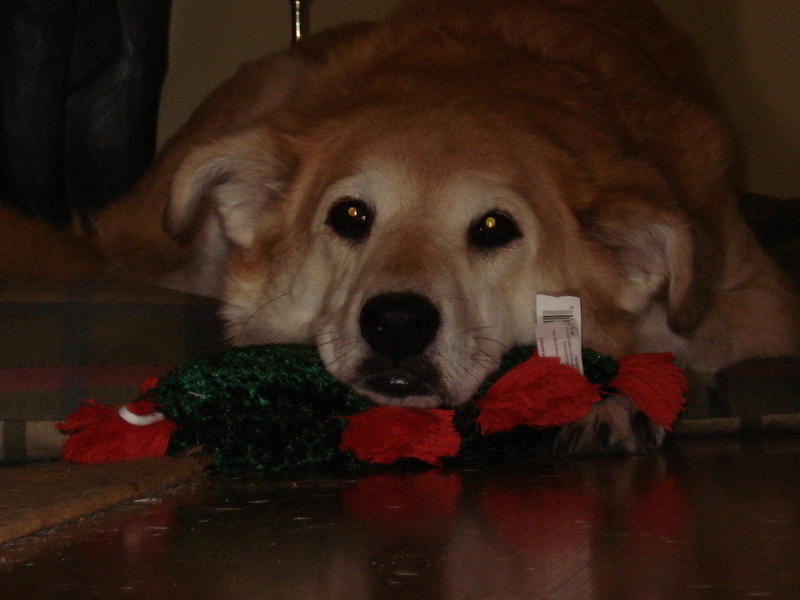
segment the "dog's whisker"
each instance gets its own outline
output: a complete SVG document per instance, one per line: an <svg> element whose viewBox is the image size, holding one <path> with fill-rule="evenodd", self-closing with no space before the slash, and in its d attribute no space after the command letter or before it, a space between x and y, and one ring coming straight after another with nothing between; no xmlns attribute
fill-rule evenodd
<svg viewBox="0 0 800 600"><path fill-rule="evenodd" d="M451 360L445 358L442 354L437 352L441 364L446 367L446 371L454 373L462 371L475 381L477 385L480 385L481 379L470 370L470 366L476 364L482 364L478 361L470 360L470 364L466 365L455 363ZM457 354L471 358L465 351L461 350L457 352Z"/></svg>
<svg viewBox="0 0 800 600"><path fill-rule="evenodd" d="M469 334L488 329L499 329L501 326L493 325L485 325L483 326L477 326L463 330L464 334Z"/></svg>
<svg viewBox="0 0 800 600"><path fill-rule="evenodd" d="M507 344L493 338L480 336L475 336L473 339L498 345L505 351L510 350L511 346Z"/></svg>
<svg viewBox="0 0 800 600"><path fill-rule="evenodd" d="M314 341L315 345L318 349L330 345L335 344L341 340L341 335L336 332L332 330L331 331L319 333L314 336Z"/></svg>
<svg viewBox="0 0 800 600"><path fill-rule="evenodd" d="M270 297L265 300L256 306L245 319L238 324L240 331L249 331L251 323L258 317L260 313L276 302L291 294L287 290L287 292ZM245 305L228 302L228 305L235 308L247 308ZM258 343L258 340L254 340L253 343ZM253 336L258 335L255 332ZM242 345L241 343L237 343L237 345Z"/></svg>
<svg viewBox="0 0 800 600"><path fill-rule="evenodd" d="M442 294L435 295L430 298L433 300L446 300L458 302L463 302L464 300L463 296L455 294L441 293Z"/></svg>

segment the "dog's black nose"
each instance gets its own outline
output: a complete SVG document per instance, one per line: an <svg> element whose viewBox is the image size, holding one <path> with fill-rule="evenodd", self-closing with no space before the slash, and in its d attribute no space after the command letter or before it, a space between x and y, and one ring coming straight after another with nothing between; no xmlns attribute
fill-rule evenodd
<svg viewBox="0 0 800 600"><path fill-rule="evenodd" d="M404 358L418 356L435 338L441 322L439 311L426 297L407 291L406 293L387 293L376 296L367 301L362 308L359 323L362 337L376 353L383 355L398 362Z"/></svg>

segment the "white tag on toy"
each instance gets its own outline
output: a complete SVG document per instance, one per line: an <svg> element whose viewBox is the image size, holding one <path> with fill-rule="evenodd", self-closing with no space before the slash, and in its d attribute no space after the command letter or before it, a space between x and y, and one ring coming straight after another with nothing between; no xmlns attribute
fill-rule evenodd
<svg viewBox="0 0 800 600"><path fill-rule="evenodd" d="M583 374L581 328L581 307L579 297L565 296L557 297L537 294L537 348L540 356L555 357L559 358L561 363L574 367Z"/></svg>

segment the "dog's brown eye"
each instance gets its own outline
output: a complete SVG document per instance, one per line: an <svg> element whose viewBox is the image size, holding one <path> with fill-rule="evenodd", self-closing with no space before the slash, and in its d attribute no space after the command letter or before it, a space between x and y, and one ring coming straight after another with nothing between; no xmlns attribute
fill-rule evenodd
<svg viewBox="0 0 800 600"><path fill-rule="evenodd" d="M334 204L327 215L326 224L337 234L349 240L360 241L368 235L374 219L373 211L364 201L354 198L344 198Z"/></svg>
<svg viewBox="0 0 800 600"><path fill-rule="evenodd" d="M472 224L468 231L468 241L471 246L483 250L488 250L506 246L516 239L523 236L517 224L511 217L499 211L493 210L485 214Z"/></svg>

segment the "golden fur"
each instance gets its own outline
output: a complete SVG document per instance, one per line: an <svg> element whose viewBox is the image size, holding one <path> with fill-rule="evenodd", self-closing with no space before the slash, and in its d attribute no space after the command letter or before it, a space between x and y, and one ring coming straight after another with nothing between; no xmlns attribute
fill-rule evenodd
<svg viewBox="0 0 800 600"><path fill-rule="evenodd" d="M315 342L330 372L382 402L424 405L465 402L508 347L534 341L536 293L573 294L583 298L585 345L616 356L636 351L673 351L684 365L707 375L744 358L797 353L799 334L797 298L757 245L738 212L734 145L692 46L650 2L639 0L419 0L408 2L383 23L353 25L311 38L296 50L246 65L210 96L172 140L133 194L96 216L92 241L117 272L196 292L222 296L233 342ZM363 310L370 299L389 294L423 297L439 313L433 339L412 357L389 361L364 337ZM363 240L347 239L329 223L341 199L361 201L374 220ZM491 249L476 247L469 236L481 218L496 214L511 220L521 234ZM381 392L410 379L422 381L410 394Z"/></svg>

